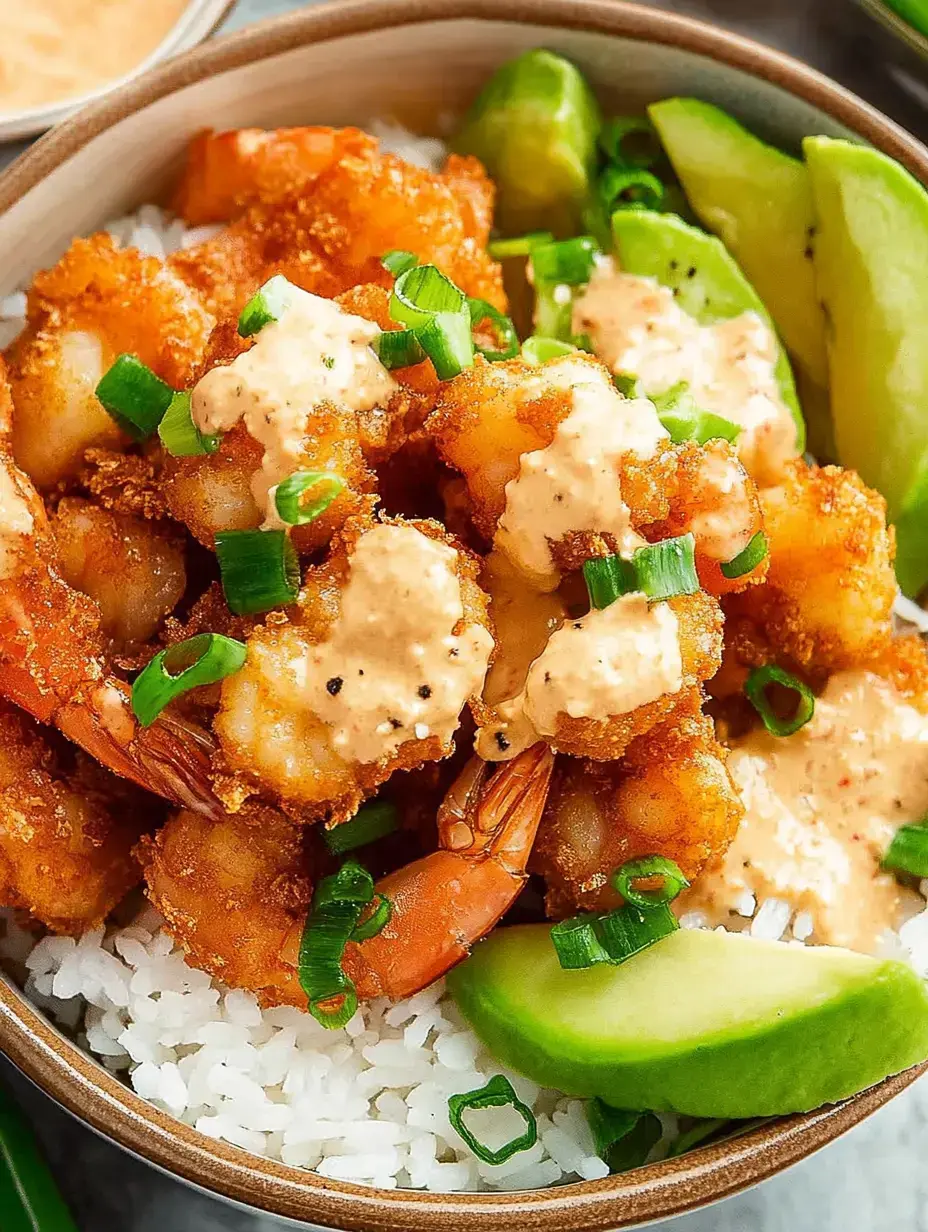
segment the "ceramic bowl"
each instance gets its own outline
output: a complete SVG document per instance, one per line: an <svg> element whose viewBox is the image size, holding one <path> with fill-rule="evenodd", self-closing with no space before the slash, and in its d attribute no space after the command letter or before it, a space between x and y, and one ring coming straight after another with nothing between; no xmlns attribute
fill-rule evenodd
<svg viewBox="0 0 928 1232"><path fill-rule="evenodd" d="M444 118L463 108L496 65L524 49L544 44L580 64L606 103L627 112L655 98L679 93L701 96L732 111L754 130L787 149L796 150L804 134L854 135L879 147L928 184L928 150L866 104L801 63L722 30L665 12L607 0L345 0L272 20L198 48L124 86L42 139L0 178L0 296L64 250L70 238L165 192L190 136L202 126L358 123L388 115L426 133L440 133ZM898 1076L838 1106L777 1120L737 1139L605 1180L525 1193L449 1195L379 1190L324 1179L206 1138L146 1103L50 1026L11 983L0 981L0 1047L39 1086L94 1129L158 1167L212 1194L310 1226L354 1230L438 1232L595 1232L636 1226L698 1207L753 1185L812 1153L866 1117L914 1080L916 1070Z"/></svg>

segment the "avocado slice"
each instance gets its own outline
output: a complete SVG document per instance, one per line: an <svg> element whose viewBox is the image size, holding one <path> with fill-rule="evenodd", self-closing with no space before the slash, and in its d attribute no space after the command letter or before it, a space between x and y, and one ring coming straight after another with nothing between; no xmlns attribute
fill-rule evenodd
<svg viewBox="0 0 928 1232"><path fill-rule="evenodd" d="M704 325L754 310L774 329L767 308L720 240L670 214L662 214L640 210L618 210L612 217L613 240L620 267L628 273L654 277L662 285L672 288L680 306ZM798 453L805 449L805 427L789 361L781 346L775 371L781 395L796 423Z"/></svg>
<svg viewBox="0 0 928 1232"><path fill-rule="evenodd" d="M838 459L884 495L897 532L897 575L903 591L914 596L928 583L928 210L928 193L900 164L871 148L824 137L807 138L803 144L819 220L814 262L819 294L827 310L832 415Z"/></svg>
<svg viewBox="0 0 928 1232"><path fill-rule="evenodd" d="M475 155L482 161L497 186L496 224L507 234L546 229L562 236L576 234L595 173L597 136L602 122L598 104L583 75L571 62L549 51L536 48L504 64L495 73L470 108L463 125L452 144L456 152Z"/></svg>
<svg viewBox="0 0 928 1232"><path fill-rule="evenodd" d="M802 1111L840 1100L928 1057L928 992L919 977L904 963L875 959L835 947L804 947L718 931L678 930L619 966L599 965L582 970L562 970L546 924L499 928L448 978L451 994L479 1037L500 1062L544 1085L578 1096L598 1096L611 1105L632 1110L668 1110L699 1117L746 1118Z"/></svg>
<svg viewBox="0 0 928 1232"><path fill-rule="evenodd" d="M699 222L721 239L767 307L786 346L814 384L827 389L828 377L824 316L816 294L812 257L816 221L808 171L802 162L761 141L720 108L693 98L671 98L652 105L647 110Z"/></svg>

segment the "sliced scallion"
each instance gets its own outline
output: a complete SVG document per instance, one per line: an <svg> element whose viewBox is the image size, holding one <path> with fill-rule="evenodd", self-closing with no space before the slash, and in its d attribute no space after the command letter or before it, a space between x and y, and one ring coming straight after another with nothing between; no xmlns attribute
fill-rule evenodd
<svg viewBox="0 0 928 1232"><path fill-rule="evenodd" d="M695 540L692 532L642 547L635 552L632 559L638 578L638 588L652 601L665 600L675 596L696 593L700 588L695 566Z"/></svg>
<svg viewBox="0 0 928 1232"><path fill-rule="evenodd" d="M629 902L619 908L598 918L597 932L613 964L620 964L675 931L679 927L676 917L666 904L652 905L645 911Z"/></svg>
<svg viewBox="0 0 928 1232"><path fill-rule="evenodd" d="M559 358L576 352L577 348L573 344L553 338L531 335L522 343L521 352L523 358L529 363L535 365L540 365L553 358Z"/></svg>
<svg viewBox="0 0 928 1232"><path fill-rule="evenodd" d="M714 439L721 439L733 443L742 431L740 426L716 414L697 408L678 407L658 413L659 420L670 435L672 441L677 444L690 441L703 445Z"/></svg>
<svg viewBox="0 0 928 1232"><path fill-rule="evenodd" d="M519 1099L509 1080L502 1075L494 1075L483 1088L469 1092L450 1096L448 1100L448 1113L450 1123L478 1159L487 1164L496 1165L504 1163L517 1153L531 1148L537 1140L537 1124L533 1113L529 1107ZM522 1118L526 1127L524 1133L493 1150L480 1141L464 1122L463 1116L466 1111L505 1106L511 1106Z"/></svg>
<svg viewBox="0 0 928 1232"><path fill-rule="evenodd" d="M176 392L135 355L124 353L119 355L98 383L95 392L98 399L108 413L127 434L137 441L143 441L155 432L174 398Z"/></svg>
<svg viewBox="0 0 928 1232"><path fill-rule="evenodd" d="M806 684L790 673L772 664L751 670L744 685L745 694L761 718L768 732L775 736L784 737L795 733L814 716L815 696ZM775 712L767 695L767 690L772 684L794 693L796 700L792 717L782 717Z"/></svg>
<svg viewBox="0 0 928 1232"><path fill-rule="evenodd" d="M300 471L293 474L276 486L274 498L276 510L281 520L290 525L303 525L311 522L325 512L346 486L343 477L331 472ZM305 499L308 493L311 499Z"/></svg>
<svg viewBox="0 0 928 1232"><path fill-rule="evenodd" d="M289 306L297 288L282 275L275 275L265 283L244 307L239 317L238 332L241 337L250 337L270 323L279 320Z"/></svg>
<svg viewBox="0 0 928 1232"><path fill-rule="evenodd" d="M615 117L604 123L598 137L599 145L609 161L620 167L650 169L661 157L661 148L656 132L647 117L641 116Z"/></svg>
<svg viewBox="0 0 928 1232"><path fill-rule="evenodd" d="M383 366L389 370L407 367L425 361L426 355L413 329L406 328L397 330L385 330L374 339L372 346Z"/></svg>
<svg viewBox="0 0 928 1232"><path fill-rule="evenodd" d="M418 261L417 255L407 250L390 250L381 257L381 264L386 271L396 277L417 265Z"/></svg>
<svg viewBox="0 0 928 1232"><path fill-rule="evenodd" d="M520 347L518 335L513 321L485 299L468 298L472 331L477 329L487 321L497 340L498 344L496 348L486 348L475 342L476 349L488 360L492 362L504 361L513 358L519 354Z"/></svg>
<svg viewBox="0 0 928 1232"><path fill-rule="evenodd" d="M573 295L571 287L563 283L558 284L543 282L535 282L534 326L536 334L546 338L572 343Z"/></svg>
<svg viewBox="0 0 928 1232"><path fill-rule="evenodd" d="M542 284L576 286L584 285L590 280L600 248L593 236L579 236L574 238L536 246L530 252L533 277L536 287Z"/></svg>
<svg viewBox="0 0 928 1232"><path fill-rule="evenodd" d="M921 878L928 877L928 817L920 822L903 825L896 832L881 862L884 869L905 873Z"/></svg>
<svg viewBox="0 0 928 1232"><path fill-rule="evenodd" d="M369 917L358 923L354 928L349 938L353 941L359 943L373 938L380 934L392 918L392 904L386 896L377 895L378 901Z"/></svg>
<svg viewBox="0 0 928 1232"><path fill-rule="evenodd" d="M169 703L196 687L216 683L240 670L246 658L246 648L243 643L215 633L203 633L176 644L158 653L144 668L133 683L131 698L132 709L142 726L149 726Z"/></svg>
<svg viewBox="0 0 928 1232"><path fill-rule="evenodd" d="M613 383L620 394L629 399L638 399L646 396L638 377L632 374L624 373L615 373L613 376Z"/></svg>
<svg viewBox="0 0 928 1232"><path fill-rule="evenodd" d="M611 1107L595 1096L586 1104L587 1118L593 1136L596 1153L609 1164L611 1172L623 1172L642 1165L662 1135L661 1121L652 1113L623 1110Z"/></svg>
<svg viewBox="0 0 928 1232"><path fill-rule="evenodd" d="M295 552L286 532L282 530L230 530L216 533L215 546L220 569L221 581L227 604L234 613L241 615L261 613L293 602L299 592L300 572Z"/></svg>
<svg viewBox="0 0 928 1232"><path fill-rule="evenodd" d="M617 555L587 560L583 566L583 574L592 607L596 609L603 609L609 606L622 595L638 589L637 571L632 561Z"/></svg>
<svg viewBox="0 0 928 1232"><path fill-rule="evenodd" d="M751 539L745 548L730 561L721 564L720 568L723 576L729 579L735 579L743 576L754 570L768 555L768 543L765 533L760 529Z"/></svg>
<svg viewBox="0 0 928 1232"><path fill-rule="evenodd" d="M386 800L376 800L365 803L351 819L324 831L323 836L328 850L334 854L341 854L373 842L391 833L395 832L399 825L399 818L395 805Z"/></svg>
<svg viewBox="0 0 928 1232"><path fill-rule="evenodd" d="M420 265L407 270L396 279L390 302L390 314L395 321L415 331L416 339L431 360L440 380L451 379L473 364L474 346L471 331L471 321L467 298L459 288L433 265Z"/></svg>
<svg viewBox="0 0 928 1232"><path fill-rule="evenodd" d="M341 966L344 950L355 929L366 906L372 902L374 895L373 878L356 860L348 859L337 873L324 878L317 885L301 936L298 964L299 982L308 999L310 1012L325 1028L336 1029L344 1026L356 1011L358 1002L354 985Z"/></svg>
<svg viewBox="0 0 928 1232"><path fill-rule="evenodd" d="M491 240L488 245L489 254L495 261L514 257L528 257L535 247L554 242L554 237L552 233L544 231L538 231L518 237Z"/></svg>
<svg viewBox="0 0 928 1232"><path fill-rule="evenodd" d="M473 365L474 347L470 324L469 315L445 313L438 313L426 324L417 328L416 333L421 346L430 359L440 380L450 380Z"/></svg>
<svg viewBox="0 0 928 1232"><path fill-rule="evenodd" d="M690 884L676 863L668 858L658 855L653 855L626 862L610 876L610 883L623 899L644 910L671 902L684 889ZM653 890L643 890L635 886L634 881L662 878L661 888Z"/></svg>
<svg viewBox="0 0 928 1232"><path fill-rule="evenodd" d="M597 189L604 207L608 212L631 208L641 208L659 211L664 201L665 185L648 170L614 166L608 166L598 180Z"/></svg>
<svg viewBox="0 0 928 1232"><path fill-rule="evenodd" d="M185 391L175 393L158 427L158 434L165 449L173 456L197 456L213 454L220 448L222 436L202 433L198 428L192 417L191 408L191 394Z"/></svg>
<svg viewBox="0 0 928 1232"><path fill-rule="evenodd" d="M610 957L596 933L597 916L591 914L568 918L553 925L551 929L551 939L557 954L560 966L565 969L585 969L593 965L610 961Z"/></svg>

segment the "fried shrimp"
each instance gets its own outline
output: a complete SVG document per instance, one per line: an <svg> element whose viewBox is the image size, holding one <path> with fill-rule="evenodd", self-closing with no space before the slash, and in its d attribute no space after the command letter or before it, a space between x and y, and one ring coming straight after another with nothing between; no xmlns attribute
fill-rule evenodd
<svg viewBox="0 0 928 1232"><path fill-rule="evenodd" d="M223 683L221 709L213 725L235 783L222 789L230 805L247 790L264 793L304 817L341 820L354 814L361 800L395 771L447 756L464 703L479 695L493 647L485 596L476 583L477 561L436 523L389 520L382 523L352 522L335 538L327 563L307 569L298 603L258 628L247 639L248 655L244 668Z"/></svg>
<svg viewBox="0 0 928 1232"><path fill-rule="evenodd" d="M375 892L391 901L392 918L379 936L347 946L342 963L362 1000L384 995L399 1000L432 983L468 954L470 947L496 924L525 884L525 868L546 799L553 757L540 745L486 779L487 766L473 758L453 785L438 815L439 849L379 879ZM266 1006L286 1002L306 1009L307 1001L296 972L299 942L317 876L311 831L300 830L274 811L264 809L210 822L191 812L176 813L155 838L140 845L150 899L164 916L167 929L184 947L194 963L227 983L253 991Z"/></svg>
<svg viewBox="0 0 928 1232"><path fill-rule="evenodd" d="M159 808L156 802L109 774L7 704L0 702L0 905L24 909L53 931L76 934L99 924L140 879L141 872L131 849L143 832L158 823Z"/></svg>
<svg viewBox="0 0 928 1232"><path fill-rule="evenodd" d="M94 395L98 381L120 352L133 352L173 388L183 387L199 361L214 323L187 286L159 260L132 249L118 249L108 236L100 234L75 242L55 266L38 274L28 295L28 328L11 346L8 357L14 404L13 448L18 463L41 489L79 472L87 449L94 446L122 447L128 440Z"/></svg>
<svg viewBox="0 0 928 1232"><path fill-rule="evenodd" d="M622 901L609 882L610 874L628 860L656 853L674 860L689 879L695 878L710 859L722 855L733 838L745 811L725 765L726 751L716 740L712 721L700 711L699 690L690 690L671 719L632 741L622 760L605 763L560 759L530 867L546 879L548 913L558 919L576 910L609 910Z"/></svg>
<svg viewBox="0 0 928 1232"><path fill-rule="evenodd" d="M892 634L891 612L897 589L893 570L894 532L886 524L885 500L865 485L856 473L831 466L821 468L796 461L789 466L782 484L762 491L761 496L770 560L766 582L726 601L727 632L737 656L749 666L779 658L820 673L863 664L886 647Z"/></svg>

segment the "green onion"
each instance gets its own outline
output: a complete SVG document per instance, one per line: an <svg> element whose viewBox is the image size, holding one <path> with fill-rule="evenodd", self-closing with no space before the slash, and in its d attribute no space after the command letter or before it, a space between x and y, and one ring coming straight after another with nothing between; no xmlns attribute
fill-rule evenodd
<svg viewBox="0 0 928 1232"><path fill-rule="evenodd" d="M679 1136L673 1144L669 1153L670 1157L676 1157L684 1154L697 1147L710 1137L716 1134L724 1127L732 1123L729 1119L707 1119L702 1120Z"/></svg>
<svg viewBox="0 0 928 1232"><path fill-rule="evenodd" d="M134 355L124 353L119 355L98 383L95 393L104 408L123 430L137 441L145 440L157 429L175 395L175 391Z"/></svg>
<svg viewBox="0 0 928 1232"><path fill-rule="evenodd" d="M353 818L323 832L323 837L329 851L334 854L340 854L368 844L396 831L399 825L399 819L395 805L385 800L374 800L363 805Z"/></svg>
<svg viewBox="0 0 928 1232"><path fill-rule="evenodd" d="M505 315L487 301L482 299L469 298L468 302L472 331L487 320L496 335L499 345L496 349L485 348L475 343L477 350L487 359L492 362L504 361L513 358L519 354L520 346L517 331L511 318Z"/></svg>
<svg viewBox="0 0 928 1232"><path fill-rule="evenodd" d="M131 703L132 709L142 726L148 727L169 703L196 687L216 683L240 670L245 661L246 649L245 644L219 634L203 633L176 644L156 654L141 672L132 685Z"/></svg>
<svg viewBox="0 0 928 1232"><path fill-rule="evenodd" d="M39 1149L29 1125L17 1105L4 1089L0 1088L0 1226L4 1232L78 1232L77 1226Z"/></svg>
<svg viewBox="0 0 928 1232"><path fill-rule="evenodd" d="M679 595L696 593L699 589L699 581L696 573L694 552L695 540L692 533L687 534L644 546L635 552L632 559L638 578L638 588L652 601L664 600Z"/></svg>
<svg viewBox="0 0 928 1232"><path fill-rule="evenodd" d="M638 589L637 571L632 561L616 555L603 558L595 558L585 561L583 567L583 574L592 607L596 609L603 609L609 606L622 595Z"/></svg>
<svg viewBox="0 0 928 1232"><path fill-rule="evenodd" d="M735 579L751 572L768 556L768 543L765 533L760 529L751 539L745 548L730 561L721 564L721 571L724 577L731 579Z"/></svg>
<svg viewBox="0 0 928 1232"><path fill-rule="evenodd" d="M613 376L613 383L620 394L629 399L638 399L646 396L639 380L636 375L624 373L615 373Z"/></svg>
<svg viewBox="0 0 928 1232"><path fill-rule="evenodd" d="M695 408L691 411L683 408L659 412L658 418L670 435L672 441L677 444L689 441L702 445L713 439L721 439L731 442L735 441L742 431L740 426L716 414Z"/></svg>
<svg viewBox="0 0 928 1232"><path fill-rule="evenodd" d="M392 904L386 896L376 895L379 900L371 915L364 921L356 925L351 934L350 939L355 942L359 943L379 935L389 922L392 917Z"/></svg>
<svg viewBox="0 0 928 1232"><path fill-rule="evenodd" d="M660 1120L653 1113L615 1109L597 1097L587 1102L586 1112L597 1154L608 1163L612 1172L623 1172L642 1165L647 1159L652 1149L661 1138L663 1132Z"/></svg>
<svg viewBox="0 0 928 1232"><path fill-rule="evenodd" d="M265 283L246 305L239 316L238 332L241 337L249 337L260 331L266 325L279 319L290 306L296 287L281 275L275 275Z"/></svg>
<svg viewBox="0 0 928 1232"><path fill-rule="evenodd" d="M775 736L784 737L794 734L812 718L814 712L815 698L809 687L796 677L774 665L767 665L751 670L744 685L745 694L761 718L768 732ZM773 683L797 695L795 710L792 718L781 718L774 711L767 697L766 691Z"/></svg>
<svg viewBox="0 0 928 1232"><path fill-rule="evenodd" d="M495 261L513 257L527 257L536 246L553 243L555 238L552 233L544 231L538 231L518 237L491 240L488 245L488 253Z"/></svg>
<svg viewBox="0 0 928 1232"><path fill-rule="evenodd" d="M580 236L572 239L538 245L531 250L532 273L536 287L542 284L578 286L588 282L594 269L596 258L600 251L599 246L592 236Z"/></svg>
<svg viewBox="0 0 928 1232"><path fill-rule="evenodd" d="M573 344L553 338L530 335L523 343L521 349L522 356L529 364L540 365L551 359L562 357L576 352L577 348Z"/></svg>
<svg viewBox="0 0 928 1232"><path fill-rule="evenodd" d="M416 254L406 250L390 250L381 257L381 264L386 271L396 277L414 267L418 264L418 258Z"/></svg>
<svg viewBox="0 0 928 1232"><path fill-rule="evenodd" d="M676 863L668 858L658 855L653 855L626 862L610 876L610 884L626 901L644 910L671 902L684 889L690 884ZM658 890L640 890L633 885L635 880L663 877L663 886Z"/></svg>
<svg viewBox="0 0 928 1232"><path fill-rule="evenodd" d="M572 342L573 296L570 286L563 284L543 283L535 283L535 292L534 325L536 334L554 340Z"/></svg>
<svg viewBox="0 0 928 1232"><path fill-rule="evenodd" d="M612 963L618 965L677 930L679 926L676 917L666 904L653 905L644 911L633 904L628 903L598 918L597 932Z"/></svg>
<svg viewBox="0 0 928 1232"><path fill-rule="evenodd" d="M657 134L647 117L617 117L603 124L598 137L598 142L607 159L618 166L640 169L649 169L660 159L661 149ZM642 139L635 143L634 138Z"/></svg>
<svg viewBox="0 0 928 1232"><path fill-rule="evenodd" d="M300 575L296 554L285 530L231 530L216 533L215 544L225 599L231 611L239 615L255 614L292 603L299 593Z"/></svg>
<svg viewBox="0 0 928 1232"><path fill-rule="evenodd" d="M609 166L601 175L597 184L597 189L605 209L609 212L620 209L641 208L652 210L660 210L664 200L665 186L657 177L647 170Z"/></svg>
<svg viewBox="0 0 928 1232"><path fill-rule="evenodd" d="M300 984L308 999L310 1013L327 1029L337 1029L346 1025L357 1009L357 994L352 982L342 969L344 948L357 926L364 909L374 899L374 883L369 873L355 860L349 858L336 874L325 877L317 885L301 936L298 964Z"/></svg>
<svg viewBox="0 0 928 1232"><path fill-rule="evenodd" d="M427 357L418 339L415 330L408 329L382 331L373 341L372 346L382 365L389 370L407 367L421 362Z"/></svg>
<svg viewBox="0 0 928 1232"><path fill-rule="evenodd" d="M901 826L896 832L882 861L882 865L884 869L902 872L921 878L928 877L928 817L920 822Z"/></svg>
<svg viewBox="0 0 928 1232"><path fill-rule="evenodd" d="M433 265L421 265L408 270L397 278L390 301L390 314L394 320L414 330L419 344L432 361L440 381L451 379L473 364L474 349L467 296Z"/></svg>
<svg viewBox="0 0 928 1232"><path fill-rule="evenodd" d="M440 380L450 380L473 365L474 347L468 315L437 314L425 325L418 328L416 332L419 342L431 361Z"/></svg>
<svg viewBox="0 0 928 1232"><path fill-rule="evenodd" d="M572 335L571 342L577 349L591 355L595 353L595 348L591 337L589 333L586 332Z"/></svg>
<svg viewBox="0 0 928 1232"><path fill-rule="evenodd" d="M509 1080L502 1075L496 1075L482 1088L467 1093L451 1095L448 1100L448 1116L452 1126L477 1158L486 1164L497 1165L504 1163L514 1155L532 1147L537 1140L537 1124L531 1109L519 1099ZM523 1118L526 1127L524 1133L494 1150L481 1143L463 1121L463 1115L466 1110L510 1106Z"/></svg>
<svg viewBox="0 0 928 1232"><path fill-rule="evenodd" d="M191 393L186 391L175 393L158 427L158 434L165 449L174 456L196 456L213 454L220 448L222 436L202 433L195 424L191 412Z"/></svg>
<svg viewBox="0 0 928 1232"><path fill-rule="evenodd" d="M325 512L346 486L344 479L337 474L330 472L302 471L293 474L276 486L274 499L277 513L282 521L290 525L303 525L311 522ZM305 493L320 485L321 489L311 501L305 503L302 499Z"/></svg>
<svg viewBox="0 0 928 1232"><path fill-rule="evenodd" d="M551 929L551 939L557 954L560 966L565 969L584 969L596 964L610 962L610 956L604 948L596 932L597 916L590 914L569 918L553 925Z"/></svg>

